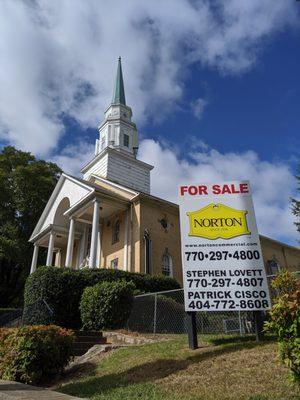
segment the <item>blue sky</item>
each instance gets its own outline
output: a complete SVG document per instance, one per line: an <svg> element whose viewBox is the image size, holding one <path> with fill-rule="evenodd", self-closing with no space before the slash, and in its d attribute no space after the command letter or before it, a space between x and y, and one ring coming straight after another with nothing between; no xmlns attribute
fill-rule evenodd
<svg viewBox="0 0 300 400"><path fill-rule="evenodd" d="M149 123L145 127L144 131L147 136L159 139L161 135L171 141L180 142L189 135L196 136L211 146L224 152L237 151L255 150L259 156L267 160L272 160L276 158L292 161L294 157L299 159L300 149L300 42L299 31L289 31L277 35L267 43L259 58L257 65L249 71L237 76L220 75L219 71L196 64L191 67L186 83L185 93L181 103L182 110L169 115L168 119L158 124ZM192 114L189 104L201 96L208 101L200 120Z"/></svg>
<svg viewBox="0 0 300 400"><path fill-rule="evenodd" d="M293 0L203 0L127 1L114 0L110 2L91 0L70 2L66 0L19 2L3 0L0 5L0 88L0 145L12 144L21 149L31 151L39 157L55 161L67 172L78 174L81 166L92 157L94 142L98 135L97 127L111 98L116 70L117 56L122 56L127 103L132 107L140 138L139 158L155 165L152 175L152 193L176 202L176 185L183 181L203 181L233 179L250 179L254 190L254 200L260 232L295 245L298 239L290 209L289 198L296 195L295 171L300 154L299 82L300 60L300 3Z"/></svg>

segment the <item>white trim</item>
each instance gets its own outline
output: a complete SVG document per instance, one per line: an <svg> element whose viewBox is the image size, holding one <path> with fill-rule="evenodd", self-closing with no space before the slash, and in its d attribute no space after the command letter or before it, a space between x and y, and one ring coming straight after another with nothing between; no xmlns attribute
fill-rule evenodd
<svg viewBox="0 0 300 400"><path fill-rule="evenodd" d="M109 185L120 189L131 194L134 194L135 196L139 194L139 192L128 188L121 185L108 180L95 174L91 174L90 177L95 178L97 180L103 181L105 183L109 184ZM101 189L101 186L100 187Z"/></svg>
<svg viewBox="0 0 300 400"><path fill-rule="evenodd" d="M39 219L29 240L29 242L32 242L35 237L40 233L40 229L57 196L59 191L63 185L66 180L69 180L77 185L90 191L90 192L94 192L96 190L87 184L85 184L75 178L68 175L64 173L62 173L49 199Z"/></svg>
<svg viewBox="0 0 300 400"><path fill-rule="evenodd" d="M47 256L46 265L48 266L52 266L53 255L54 245L55 235L53 231L51 231L49 237L48 249Z"/></svg>
<svg viewBox="0 0 300 400"><path fill-rule="evenodd" d="M34 248L33 253L31 266L30 273L31 274L36 271L38 257L39 247L37 244L34 244Z"/></svg>
<svg viewBox="0 0 300 400"><path fill-rule="evenodd" d="M101 238L102 234L101 229L101 225L99 225L98 235L97 240L97 257L96 255L97 263L96 261L97 267L99 267L100 269L101 263Z"/></svg>
<svg viewBox="0 0 300 400"><path fill-rule="evenodd" d="M59 179L47 203L38 221L30 238L29 241L33 241L31 240L38 234L36 233L40 233L39 230L40 227L51 207L59 191L65 180L66 179L64 175L62 174Z"/></svg>
<svg viewBox="0 0 300 400"><path fill-rule="evenodd" d="M67 245L67 249L65 265L67 267L72 267L73 253L74 244L75 228L75 222L73 218L70 219L69 232Z"/></svg>
<svg viewBox="0 0 300 400"><path fill-rule="evenodd" d="M128 269L128 247L129 243L128 241L129 233L128 235L129 223L128 224L129 216L129 210L127 209L125 213L124 236L124 249L123 247L124 255L123 268L126 272Z"/></svg>
<svg viewBox="0 0 300 400"><path fill-rule="evenodd" d="M64 212L63 215L66 216L70 214L71 214L73 209L79 207L77 206L84 202L90 197L92 198L95 194L95 189L92 190L92 191L83 197L78 201L71 206L73 207L71 207Z"/></svg>
<svg viewBox="0 0 300 400"><path fill-rule="evenodd" d="M127 154L112 148L108 147L106 147L103 151L96 156L87 164L81 169L81 173L83 173L83 174L90 168L105 155L110 152L127 159L136 164L136 163L140 165L149 170L152 170L154 167L151 165L135 158L134 156L131 156Z"/></svg>
<svg viewBox="0 0 300 400"><path fill-rule="evenodd" d="M94 268L96 267L97 257L97 243L99 227L99 223L100 205L96 198L94 202L93 216L92 233L91 238L90 255L89 264L89 268Z"/></svg>

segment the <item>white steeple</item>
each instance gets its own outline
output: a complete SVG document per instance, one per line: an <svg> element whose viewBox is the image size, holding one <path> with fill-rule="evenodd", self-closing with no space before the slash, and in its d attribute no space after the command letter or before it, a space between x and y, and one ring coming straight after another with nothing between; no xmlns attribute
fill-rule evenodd
<svg viewBox="0 0 300 400"><path fill-rule="evenodd" d="M99 127L99 139L96 140L95 155L99 154L104 149L108 146L117 150L126 152L126 154L136 157L138 146L138 135L136 125L131 121L132 111L130 107L126 105L124 86L121 62L121 57L118 60L118 66L114 92L112 102L105 112L105 119Z"/></svg>
<svg viewBox="0 0 300 400"><path fill-rule="evenodd" d="M91 175L97 175L120 184L146 193L150 193L150 170L154 167L136 159L138 148L138 134L136 126L131 120L132 116L132 111L130 107L126 105L124 85L121 62L121 58L119 58L115 85L112 102L105 112L105 118L99 127L99 139L96 139L94 159L84 167L81 171L84 175L84 179L90 179Z"/></svg>

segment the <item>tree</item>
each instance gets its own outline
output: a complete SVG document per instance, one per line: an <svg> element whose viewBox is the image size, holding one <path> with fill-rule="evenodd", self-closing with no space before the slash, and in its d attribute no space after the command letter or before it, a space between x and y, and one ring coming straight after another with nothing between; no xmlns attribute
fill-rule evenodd
<svg viewBox="0 0 300 400"><path fill-rule="evenodd" d="M298 220L295 223L295 224L297 227L298 232L300 232L300 200L294 199L292 199L292 210L293 214L297 217ZM298 192L300 192L300 176L299 174L296 178L298 182ZM299 169L300 171L300 168Z"/></svg>
<svg viewBox="0 0 300 400"><path fill-rule="evenodd" d="M22 300L23 290L25 279L29 272L32 254L32 246L28 240L57 182L62 171L56 164L36 159L31 153L18 150L11 146L3 147L0 153L0 306L15 305L19 304Z"/></svg>

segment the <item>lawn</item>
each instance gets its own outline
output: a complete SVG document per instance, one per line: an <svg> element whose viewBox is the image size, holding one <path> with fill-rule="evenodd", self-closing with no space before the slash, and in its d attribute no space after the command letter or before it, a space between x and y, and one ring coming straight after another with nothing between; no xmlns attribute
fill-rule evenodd
<svg viewBox="0 0 300 400"><path fill-rule="evenodd" d="M170 340L146 345L122 348L109 352L100 360L94 372L87 377L66 384L58 388L61 392L81 397L103 400L134 400L138 399L149 400L247 400L300 400L300 393L297 387L288 382L288 370L279 363L277 353L277 344L271 341L258 344L252 338L201 336L200 348L194 351L189 350L187 346L187 339L185 335L170 335Z"/></svg>

